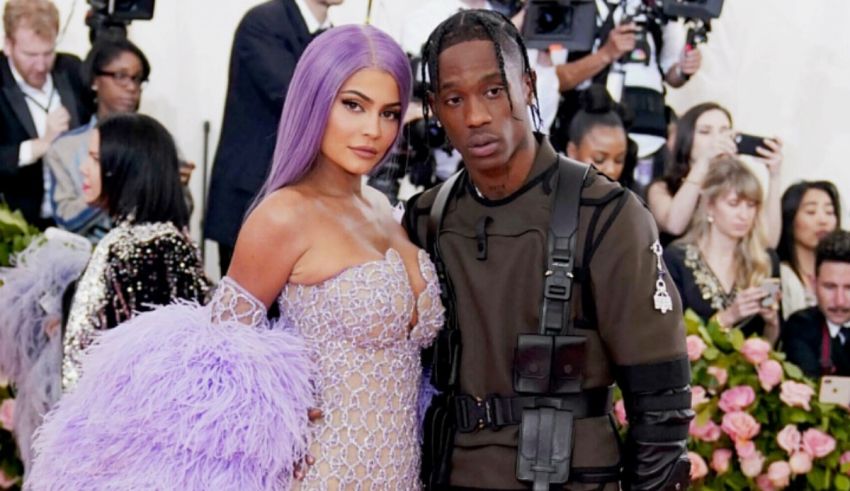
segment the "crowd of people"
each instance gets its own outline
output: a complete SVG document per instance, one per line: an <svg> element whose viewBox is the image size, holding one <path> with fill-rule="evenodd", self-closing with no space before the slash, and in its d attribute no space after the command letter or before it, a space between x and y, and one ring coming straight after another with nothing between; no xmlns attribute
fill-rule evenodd
<svg viewBox="0 0 850 491"><path fill-rule="evenodd" d="M55 51L60 15L50 0L7 0L4 9L5 46L0 59L0 196L38 228L58 227L93 244L85 263L68 263L80 242L54 231L0 272L0 369L31 403L20 405L16 435L29 489L142 489L280 489L299 479L301 489L336 489L351 483L371 489L545 489L564 482L601 489L677 489L688 484L687 430L693 415L683 314L690 309L705 322L763 338L811 377L850 376L850 233L841 229L841 197L833 182L801 180L782 190L783 139L768 137L742 157L731 112L713 101L696 105L678 117L664 102L664 86L683 86L701 68L700 48L687 45L681 24L665 23L643 40L647 63L628 62L636 49L640 0L597 4L598 37L590 51L558 59L554 50L528 50L521 34L524 11L502 12L488 1L437 0L425 6L434 22L406 26L399 41L371 26L331 27L327 10L343 1L271 0L250 9L235 31L223 124L212 173L204 236L218 242L222 280L214 287L187 230L193 202L186 186L191 170L166 127L137 111L152 68L142 50L124 37L103 37L83 60ZM409 197L402 217L383 194L363 184L372 171L393 156L411 121L423 118L443 131L451 147L439 153L434 187ZM624 397L630 424L624 445L609 420L615 383ZM415 84L424 85L425 100L410 100ZM423 76L412 73L409 55L417 56Z"/></svg>

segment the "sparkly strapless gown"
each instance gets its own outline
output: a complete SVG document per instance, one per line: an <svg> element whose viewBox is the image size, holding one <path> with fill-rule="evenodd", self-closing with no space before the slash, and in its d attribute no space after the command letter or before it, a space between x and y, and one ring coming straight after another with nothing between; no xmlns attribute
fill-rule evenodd
<svg viewBox="0 0 850 491"><path fill-rule="evenodd" d="M364 263L345 270L333 278L313 286L287 285L279 300L282 316L305 340L311 349L317 365L316 384L324 417L318 422L311 450L316 462L301 485L302 490L419 490L419 453L417 407L421 374L419 358L420 349L430 344L442 324L443 310L439 297L439 288L433 267L423 250L419 254L419 268L428 285L416 300L403 261L395 250L389 249L384 259ZM409 328L414 310L418 317L415 327Z"/></svg>

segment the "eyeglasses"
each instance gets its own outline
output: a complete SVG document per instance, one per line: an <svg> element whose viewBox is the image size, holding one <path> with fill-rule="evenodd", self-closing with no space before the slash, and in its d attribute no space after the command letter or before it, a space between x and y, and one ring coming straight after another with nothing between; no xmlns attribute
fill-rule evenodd
<svg viewBox="0 0 850 491"><path fill-rule="evenodd" d="M148 81L146 77L140 74L133 76L123 72L96 71L96 75L101 76L107 76L112 78L117 83L126 87L131 84L143 88L146 86Z"/></svg>

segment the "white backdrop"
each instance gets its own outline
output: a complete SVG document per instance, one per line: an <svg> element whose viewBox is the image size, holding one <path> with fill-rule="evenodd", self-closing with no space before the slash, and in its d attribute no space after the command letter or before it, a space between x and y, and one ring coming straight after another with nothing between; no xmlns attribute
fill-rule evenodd
<svg viewBox="0 0 850 491"><path fill-rule="evenodd" d="M850 15L850 3L846 0L726 0L722 19L715 21L708 45L703 47L704 67L684 89L670 91L669 100L679 113L696 103L713 99L732 110L737 128L748 133L780 136L786 143L786 162L783 173L784 185L802 178L824 178L834 180L847 200L850 195L850 167L846 162L850 156L850 31L845 27ZM220 129L227 81L227 70L233 33L243 13L261 0L158 0L154 20L133 23L129 35L148 56L153 67L151 81L144 92L141 111L158 118L171 130L186 158L199 164L190 185L199 204L202 187L203 123L208 120L211 126L209 150L211 161ZM88 7L84 0L56 0L66 30L58 49L84 56L89 47L84 15ZM372 23L397 36L401 17L425 0L374 0ZM335 24L364 22L368 0L348 0L341 6L330 10ZM199 238L200 211L196 209L192 231ZM208 247L208 264L215 264L215 247Z"/></svg>

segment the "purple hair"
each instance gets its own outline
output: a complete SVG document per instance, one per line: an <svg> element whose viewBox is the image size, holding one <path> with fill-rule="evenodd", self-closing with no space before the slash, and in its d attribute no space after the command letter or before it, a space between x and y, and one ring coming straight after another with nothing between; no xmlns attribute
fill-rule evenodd
<svg viewBox="0 0 850 491"><path fill-rule="evenodd" d="M398 44L387 34L371 26L365 25L348 25L333 28L322 34L310 43L298 62L285 99L271 170L257 197L254 206L271 193L302 178L312 167L319 152L333 103L342 85L356 72L365 68L376 68L387 72L396 80L401 98L401 114L405 114L411 91L411 69L408 59ZM400 128L393 145L398 142L401 133ZM388 150L381 163L391 154Z"/></svg>

